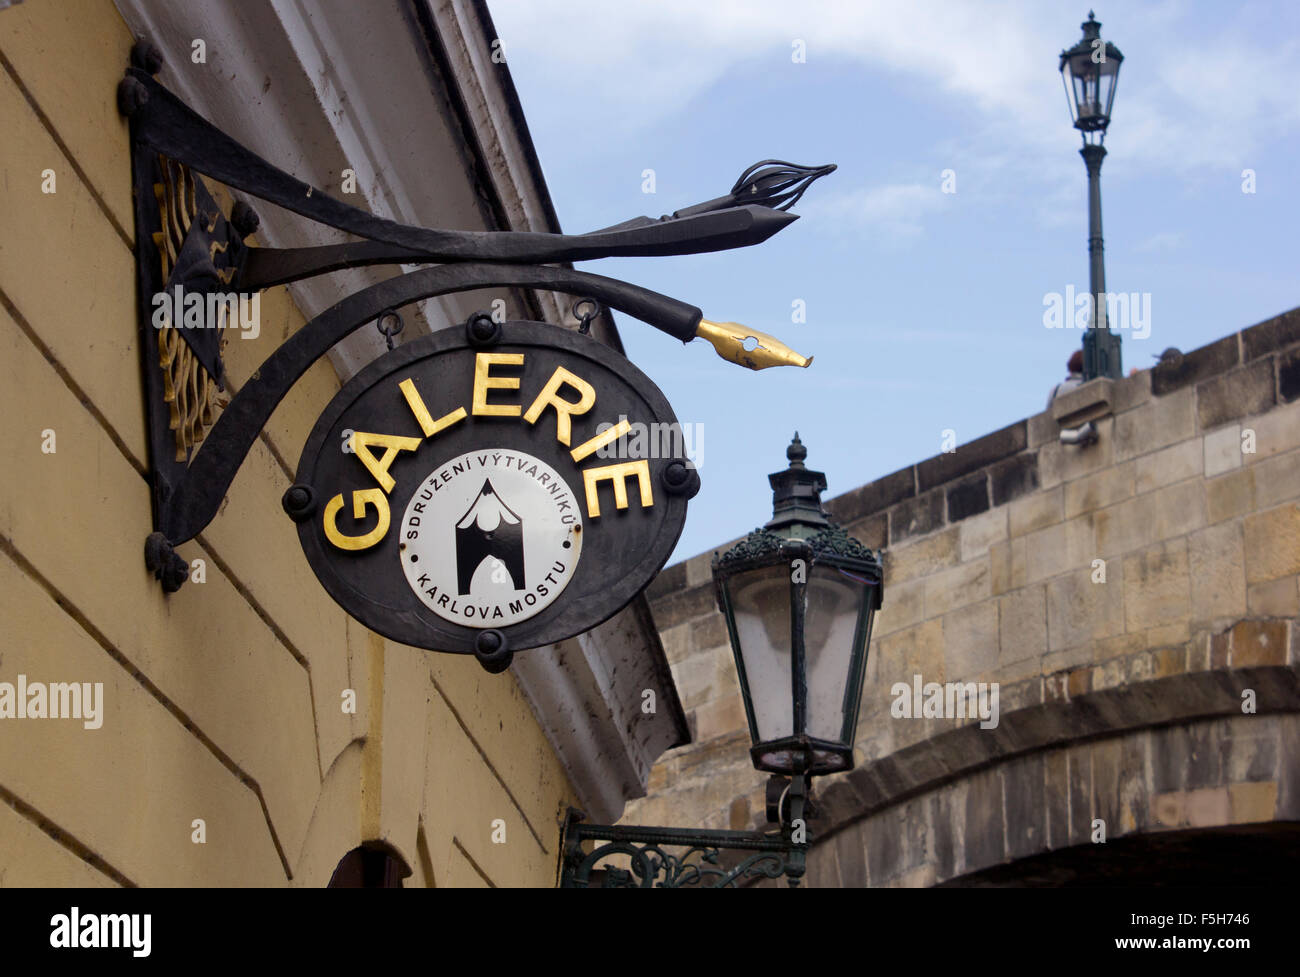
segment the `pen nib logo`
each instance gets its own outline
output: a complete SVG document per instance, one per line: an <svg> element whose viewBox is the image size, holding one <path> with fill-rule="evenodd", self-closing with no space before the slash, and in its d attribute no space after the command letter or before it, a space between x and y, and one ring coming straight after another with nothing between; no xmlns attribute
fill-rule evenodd
<svg viewBox="0 0 1300 977"><path fill-rule="evenodd" d="M470 507L456 523L456 557L458 594L462 596L470 593L474 574L485 559L492 559L492 582L504 583L508 578L515 590L522 590L525 586L522 520L496 493L489 479L485 479L482 487Z"/></svg>

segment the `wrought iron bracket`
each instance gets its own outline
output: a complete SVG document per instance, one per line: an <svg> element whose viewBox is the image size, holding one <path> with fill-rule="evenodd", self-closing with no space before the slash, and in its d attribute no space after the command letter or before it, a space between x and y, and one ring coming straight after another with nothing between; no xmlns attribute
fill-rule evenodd
<svg viewBox="0 0 1300 977"><path fill-rule="evenodd" d="M786 878L790 887L799 886L806 871L806 855L811 839L804 822L808 797L808 779L800 774L790 778L773 777L769 787L769 820L778 821L781 829L771 832L717 830L647 826L587 825L581 811L569 808L561 843L561 888L628 888L737 887L756 880ZM592 842L591 851L583 845Z"/></svg>
<svg viewBox="0 0 1300 977"><path fill-rule="evenodd" d="M629 283L553 264L615 256L660 256L709 252L759 244L797 218L785 211L815 180L834 169L765 161L746 170L730 194L658 219L642 217L586 234L454 231L411 226L374 216L328 195L269 163L197 114L154 78L164 63L157 47L140 40L118 89L118 108L130 123L139 337L148 413L153 526L145 561L169 593L185 581L175 547L199 534L215 515L237 471L277 405L312 364L353 331L405 305L435 296L488 287L537 288L591 298L685 342L703 334L723 357L751 368L810 362L771 337L732 323L709 323L697 307ZM271 353L248 381L226 401L221 322L184 312L192 304L233 314L240 300L263 289L346 268L378 264L430 264L350 295L313 319ZM259 227L256 212L240 201L226 217L198 175L364 240L314 247L280 249L254 246L246 240Z"/></svg>

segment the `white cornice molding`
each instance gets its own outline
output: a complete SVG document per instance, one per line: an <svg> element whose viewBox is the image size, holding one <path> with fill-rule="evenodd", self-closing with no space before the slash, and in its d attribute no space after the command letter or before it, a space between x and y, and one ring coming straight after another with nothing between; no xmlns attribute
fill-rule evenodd
<svg viewBox="0 0 1300 977"><path fill-rule="evenodd" d="M458 124L447 116L446 93L434 91L424 44L399 4L343 3L316 5L299 0L182 4L153 0L115 0L132 33L157 43L168 60L159 79L199 113L278 167L372 213L417 226L491 229ZM571 642L517 654L511 669L590 817L602 821L617 821L627 800L644 795L650 768L662 751L689 738L658 635L641 598L609 622ZM500 204L512 229L554 230L545 187L535 179L529 142L513 123L510 99L491 60L491 39L482 36L481 20L467 0L441 0L428 4ZM393 275L391 270L359 267L289 286L303 315L313 317L345 296ZM259 238L267 246L290 247L334 243L345 238L340 233L254 199L248 201L263 217ZM330 356L342 382L385 350L378 332L363 328L338 345ZM415 332L456 324L487 304L482 291L473 298L448 296L423 302ZM566 322L568 301L544 292L539 297L548 320ZM358 192L352 199L340 194L343 168L355 170ZM206 44L207 64L192 64L189 53L196 37ZM655 692L656 713L642 713L643 691Z"/></svg>
<svg viewBox="0 0 1300 977"><path fill-rule="evenodd" d="M547 716L547 735L565 767L589 817L594 821L614 823L621 817L626 800L643 796L653 762L666 750L689 740L673 681L655 633L653 649L647 647L646 630L650 613L633 604L596 629L554 646L516 654L511 668L537 716Z"/></svg>
<svg viewBox="0 0 1300 977"><path fill-rule="evenodd" d="M548 191L539 173L529 164L536 161L530 137L514 121L513 111L519 110L511 82L507 93L508 61L500 61L498 38L487 34L485 22L478 12L482 0L416 0L425 5L439 31L451 69L458 82L462 99L485 157L492 162L488 174L512 228L557 232L561 230L553 214ZM548 322L576 323L570 312L574 297L538 291ZM608 312L596 323L593 334L607 344L622 349Z"/></svg>
<svg viewBox="0 0 1300 977"><path fill-rule="evenodd" d="M511 120L500 80L502 64L493 61L493 44L497 39L486 36L472 6L463 0L425 0L439 30L455 73L461 84L462 96L486 155L499 165L492 168L493 183L514 227L544 229L551 223L544 203L537 193L525 164L530 152Z"/></svg>

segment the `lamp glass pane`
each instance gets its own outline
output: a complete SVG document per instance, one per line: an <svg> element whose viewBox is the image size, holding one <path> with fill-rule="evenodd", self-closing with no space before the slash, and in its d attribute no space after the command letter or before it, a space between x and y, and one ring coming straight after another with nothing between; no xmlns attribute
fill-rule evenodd
<svg viewBox="0 0 1300 977"><path fill-rule="evenodd" d="M1099 65L1093 62L1088 54L1070 57L1067 67L1072 76L1074 97L1076 105L1076 119L1082 121L1096 118L1102 115L1104 107L1098 96Z"/></svg>
<svg viewBox="0 0 1300 977"><path fill-rule="evenodd" d="M1099 92L1099 101L1104 115L1109 119L1114 99L1120 61L1111 57L1104 65L1100 65Z"/></svg>
<svg viewBox="0 0 1300 977"><path fill-rule="evenodd" d="M814 565L808 580L805 625L805 646L808 682L808 734L831 741L842 741L846 715L845 705L848 698L849 713L859 690L846 697L860 614L870 592L864 579L848 571L825 565Z"/></svg>
<svg viewBox="0 0 1300 977"><path fill-rule="evenodd" d="M727 583L729 601L733 611L736 633L760 742L791 735L793 719L793 687L791 671L791 584L789 567L785 563L735 574Z"/></svg>
<svg viewBox="0 0 1300 977"><path fill-rule="evenodd" d="M1072 88L1072 76L1069 70L1068 61L1062 68L1061 72L1068 106L1072 122L1077 122L1077 101Z"/></svg>

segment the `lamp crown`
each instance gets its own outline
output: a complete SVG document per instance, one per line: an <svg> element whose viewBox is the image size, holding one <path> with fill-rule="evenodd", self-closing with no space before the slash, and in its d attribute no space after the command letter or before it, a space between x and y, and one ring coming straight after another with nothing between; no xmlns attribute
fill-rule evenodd
<svg viewBox="0 0 1300 977"><path fill-rule="evenodd" d="M814 535L830 524L821 503L821 492L828 488L824 473L809 469L803 464L808 452L796 431L786 451L789 467L769 475L769 482L773 490L773 517L764 527L793 539L802 539Z"/></svg>

